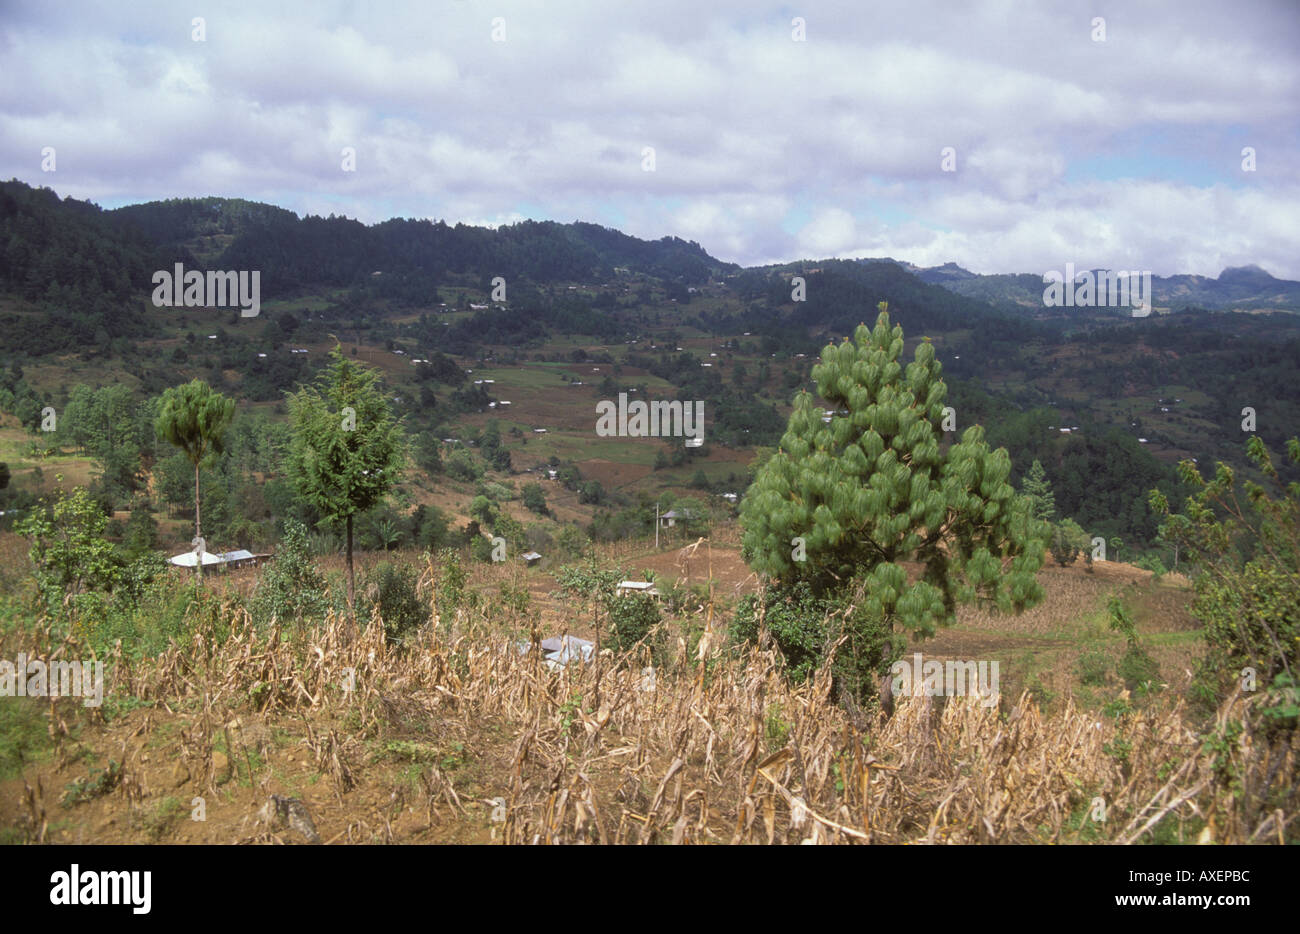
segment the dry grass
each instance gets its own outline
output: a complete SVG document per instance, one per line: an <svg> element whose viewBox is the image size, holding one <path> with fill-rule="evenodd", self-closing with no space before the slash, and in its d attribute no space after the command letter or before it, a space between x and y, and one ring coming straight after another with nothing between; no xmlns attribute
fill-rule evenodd
<svg viewBox="0 0 1300 934"><path fill-rule="evenodd" d="M509 843L842 843L1295 842L1297 748L1294 732L1271 739L1260 730L1250 697L1233 696L1218 714L1222 743L1205 745L1174 697L1112 716L1081 711L1069 698L1047 715L1027 695L987 708L976 698L907 698L887 717L837 705L826 673L802 687L788 684L774 656L764 651L729 652L707 639L704 662L679 655L650 681L642 674L646 658L601 655L592 663L551 672L535 654L520 655L506 629L482 613L439 619L401 654L385 645L377 619L358 632L347 620L332 618L300 637L256 629L241 610L210 616L155 660L112 659L111 694L154 704L133 723L132 737L145 735L169 717L179 723L169 754L195 793L212 793L242 773L264 793L271 781L266 736L271 723L293 728L306 765L322 780L312 804L325 842L488 839ZM123 741L116 801L137 809L150 792L146 769ZM470 747L482 766L467 777L445 758L421 757L422 744L405 740L414 725L440 749ZM49 819L38 780L22 789L28 839L43 839ZM415 763L405 784L378 769L368 752L386 741ZM66 760L68 717L85 715L73 698L51 703L51 729ZM277 842L283 839L244 825L227 830L226 842ZM49 632L32 631L23 647L50 649ZM429 566L421 584L431 598L437 582Z"/></svg>

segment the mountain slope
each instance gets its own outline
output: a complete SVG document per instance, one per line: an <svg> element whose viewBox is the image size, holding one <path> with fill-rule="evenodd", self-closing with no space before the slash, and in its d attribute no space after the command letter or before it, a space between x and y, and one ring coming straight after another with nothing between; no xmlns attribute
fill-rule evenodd
<svg viewBox="0 0 1300 934"><path fill-rule="evenodd" d="M1300 282L1278 279L1256 265L1225 268L1217 278L1185 274L1152 277L1153 304L1162 310L1181 311L1189 307L1216 310L1253 312L1258 311L1281 311L1300 312ZM1005 310L1046 312L1043 303L1044 282L1041 273L977 275L950 262L942 266L925 268L905 266L923 281L941 286L961 295L987 302Z"/></svg>

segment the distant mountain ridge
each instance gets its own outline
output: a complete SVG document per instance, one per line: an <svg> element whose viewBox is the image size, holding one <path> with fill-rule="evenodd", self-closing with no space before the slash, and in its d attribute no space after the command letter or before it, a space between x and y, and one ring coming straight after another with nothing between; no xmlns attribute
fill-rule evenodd
<svg viewBox="0 0 1300 934"><path fill-rule="evenodd" d="M282 208L239 199L205 198L147 202L104 213L139 232L155 244L190 252L197 261L221 268L262 268L264 286L272 293L309 285L354 286L376 273L418 281L423 289L454 274L528 279L535 283L611 279L620 268L687 285L698 284L740 268L710 256L698 243L671 236L648 242L596 224L529 220L493 228L398 217L370 225L345 217L300 216Z"/></svg>
<svg viewBox="0 0 1300 934"><path fill-rule="evenodd" d="M1187 274L1151 277L1154 303L1158 311L1180 311L1187 308L1248 312L1271 311L1300 312L1300 282L1276 278L1257 265L1224 268L1217 278ZM889 258L866 258L858 261L864 263L894 263L927 283L938 285L958 294L983 301L1005 310L1024 312L1028 310L1048 311L1043 304L1044 284L1041 273L978 275L951 262L936 267L922 267Z"/></svg>

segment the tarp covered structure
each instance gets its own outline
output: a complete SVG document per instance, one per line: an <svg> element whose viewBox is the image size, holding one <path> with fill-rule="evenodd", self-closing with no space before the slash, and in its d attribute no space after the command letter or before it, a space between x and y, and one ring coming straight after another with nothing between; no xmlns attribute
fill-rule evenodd
<svg viewBox="0 0 1300 934"><path fill-rule="evenodd" d="M562 668L576 659L586 663L592 659L595 647L593 642L570 635L543 639L540 644L544 659L550 669ZM530 642L525 641L518 644L520 654L526 654L532 647Z"/></svg>
<svg viewBox="0 0 1300 934"><path fill-rule="evenodd" d="M196 567L198 563L198 556L192 551L176 555L168 559L171 564L182 567ZM202 554L202 562L203 566L222 564L223 560L220 556L204 551Z"/></svg>

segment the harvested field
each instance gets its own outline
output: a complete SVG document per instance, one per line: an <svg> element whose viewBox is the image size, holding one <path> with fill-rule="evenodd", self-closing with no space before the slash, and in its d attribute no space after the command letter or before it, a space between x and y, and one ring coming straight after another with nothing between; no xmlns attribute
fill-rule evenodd
<svg viewBox="0 0 1300 934"><path fill-rule="evenodd" d="M434 618L419 637L402 652L386 646L377 620L360 633L337 617L303 633L255 629L246 615L210 602L185 639L154 659L110 658L109 700L97 711L72 698L30 702L46 708L53 749L0 787L0 822L10 839L55 842L303 842L293 830L257 818L268 794L292 795L307 807L323 842L688 843L859 843L1278 842L1294 821L1296 747L1274 745L1251 725L1252 697L1234 696L1219 716L1244 718L1231 779L1184 718L1182 703L1172 691L1141 707L1127 699L1103 716L1068 699L1046 713L1025 692L984 707L978 698L905 698L890 716L835 702L826 671L811 683L792 687L769 652L730 650L715 631L689 659L680 649L649 678L638 652L551 671L535 654L521 655L493 611L438 613L436 576L430 566L422 582ZM39 650L75 657L83 648L34 628L5 636L0 655ZM189 820L195 798L205 803L205 821ZM1284 805L1262 810L1269 789ZM1106 820L1092 819L1100 800Z"/></svg>

